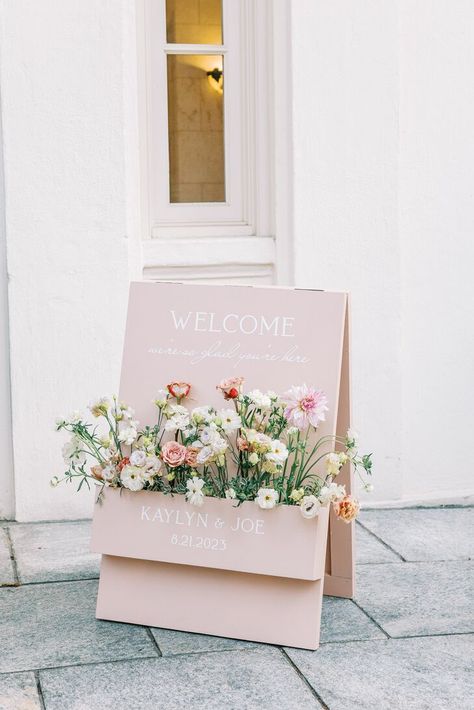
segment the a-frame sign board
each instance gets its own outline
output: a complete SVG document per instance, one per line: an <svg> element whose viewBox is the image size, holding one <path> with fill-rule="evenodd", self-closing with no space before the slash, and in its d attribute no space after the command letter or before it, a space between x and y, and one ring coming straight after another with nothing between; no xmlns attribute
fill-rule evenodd
<svg viewBox="0 0 474 710"><path fill-rule="evenodd" d="M131 285L119 397L132 406L141 425L155 423L156 412L152 402L155 391L178 379L192 384L190 407L208 404L221 408L225 405L215 384L235 374L245 377L245 391L257 388L284 393L290 386L305 383L324 390L328 397L329 412L318 430L318 437L337 434L343 437L350 425L348 294L285 288L142 282ZM93 533L93 549L103 553L97 612L97 617L192 631L312 648L317 648L323 580L306 581L284 577L242 573L237 566L232 571L161 561L163 557L135 559L133 555L101 546L100 521L96 510ZM350 597L354 594L354 525L342 523L331 514L327 548L324 593L337 596ZM302 631L293 633L298 623L282 618L280 634L256 628L257 621L247 614L252 605L280 618L284 609L298 610ZM185 616L186 596L181 599L181 590L193 588L198 599L209 606L202 623ZM239 619L237 627L229 625L228 614L218 614L223 598L230 602ZM345 466L338 478L350 492L352 483L350 467ZM312 639L306 639L304 631L309 619L314 623ZM175 599L164 611L161 602L171 596ZM137 592L142 596L137 606Z"/></svg>

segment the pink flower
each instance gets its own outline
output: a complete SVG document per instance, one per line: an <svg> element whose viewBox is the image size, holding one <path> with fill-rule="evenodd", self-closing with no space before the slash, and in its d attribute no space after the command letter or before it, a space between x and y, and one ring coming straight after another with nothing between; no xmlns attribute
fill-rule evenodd
<svg viewBox="0 0 474 710"><path fill-rule="evenodd" d="M172 468L182 465L186 461L187 449L184 445L174 441L169 441L164 444L161 451L161 457L166 464Z"/></svg>
<svg viewBox="0 0 474 710"><path fill-rule="evenodd" d="M327 398L324 392L320 390L316 390L304 384L300 386L294 386L282 397L286 404L284 415L289 423L302 430L311 425L316 428L320 421L325 421L325 412L328 411L327 402Z"/></svg>
<svg viewBox="0 0 474 710"><path fill-rule="evenodd" d="M243 377L234 377L222 380L215 388L221 390L226 400L232 399L236 399L239 395L244 379Z"/></svg>
<svg viewBox="0 0 474 710"><path fill-rule="evenodd" d="M333 508L338 518L344 522L349 523L356 518L360 509L360 505L358 501L353 498L349 495L346 495L343 499L333 504Z"/></svg>
<svg viewBox="0 0 474 710"><path fill-rule="evenodd" d="M183 382L173 382L169 384L168 383L167 388L170 394L177 399L180 400L188 395L191 389L191 385L187 383Z"/></svg>

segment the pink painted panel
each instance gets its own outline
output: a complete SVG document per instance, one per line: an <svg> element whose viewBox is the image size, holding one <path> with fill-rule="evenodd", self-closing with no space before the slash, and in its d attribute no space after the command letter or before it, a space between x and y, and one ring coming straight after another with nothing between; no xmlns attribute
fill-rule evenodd
<svg viewBox="0 0 474 710"><path fill-rule="evenodd" d="M314 519L304 519L296 506L281 506L271 510L262 510L252 502L247 502L238 507L231 500L206 498L202 507L197 508L187 503L182 495L169 496L160 493L143 491L137 492L106 488L103 503L95 504L91 545L92 551L110 555L244 572L309 580L319 579L323 577L328 523L328 508L322 508Z"/></svg>
<svg viewBox="0 0 474 710"><path fill-rule="evenodd" d="M228 637L233 638L317 650L319 643L322 596L322 580L308 581L227 571L194 566L179 565L104 555L102 560L96 618Z"/></svg>

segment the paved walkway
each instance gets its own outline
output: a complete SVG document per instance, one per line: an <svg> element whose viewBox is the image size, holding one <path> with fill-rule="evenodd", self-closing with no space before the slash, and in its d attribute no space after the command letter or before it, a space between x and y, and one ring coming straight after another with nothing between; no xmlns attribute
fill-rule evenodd
<svg viewBox="0 0 474 710"><path fill-rule="evenodd" d="M0 710L171 710L180 709L297 710L322 707L337 710L371 709L461 710L474 708L473 672L474 630L473 562L474 552L474 508L365 511L357 528L358 591L355 601L326 597L324 602L321 649L311 652L95 620L94 615L99 559L87 552L90 524L86 521L67 523L0 523ZM189 599L199 610L199 599Z"/></svg>

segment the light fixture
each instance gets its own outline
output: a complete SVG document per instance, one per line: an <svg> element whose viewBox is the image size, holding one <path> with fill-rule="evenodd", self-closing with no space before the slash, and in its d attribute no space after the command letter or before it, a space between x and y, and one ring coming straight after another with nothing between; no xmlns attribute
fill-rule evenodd
<svg viewBox="0 0 474 710"><path fill-rule="evenodd" d="M223 71L216 67L212 71L208 71L207 75L209 83L213 89L218 93L222 95L223 93Z"/></svg>

